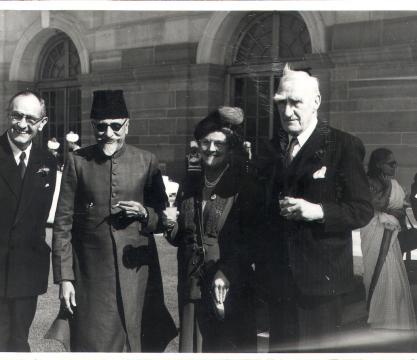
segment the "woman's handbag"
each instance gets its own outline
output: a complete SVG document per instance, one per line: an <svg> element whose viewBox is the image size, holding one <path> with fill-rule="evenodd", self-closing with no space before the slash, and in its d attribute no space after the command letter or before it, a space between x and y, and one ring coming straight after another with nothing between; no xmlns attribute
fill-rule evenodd
<svg viewBox="0 0 417 360"><path fill-rule="evenodd" d="M412 250L417 249L417 228L415 228L407 214L406 215L406 220L407 218L410 225L410 228L405 229L401 230L398 234L398 238L402 253L408 252Z"/></svg>

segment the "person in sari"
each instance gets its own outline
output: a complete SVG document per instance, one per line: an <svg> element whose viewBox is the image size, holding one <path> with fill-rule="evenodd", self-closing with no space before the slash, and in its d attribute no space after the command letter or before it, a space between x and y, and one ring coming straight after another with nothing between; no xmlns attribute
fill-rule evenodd
<svg viewBox="0 0 417 360"><path fill-rule="evenodd" d="M238 134L238 129L243 120L243 112L240 108L222 107L211 113L197 124L194 133L201 156L202 172L190 172L181 186L177 199L179 216L174 228L167 236L169 241L178 248L178 289L180 324L179 352L256 352L256 323L253 296L253 243L256 239L257 215L260 211L255 179L245 173L243 163L236 160L236 155L241 154L242 142Z"/></svg>
<svg viewBox="0 0 417 360"><path fill-rule="evenodd" d="M368 168L368 174L372 198L372 202L375 212L371 221L360 230L364 269L364 282L367 296L368 322L371 328L378 329L401 330L412 330L417 328L410 287L398 239L398 233L401 229L405 214L404 206L405 192L398 182L394 179L397 163L392 152L384 148L378 148L371 153Z"/></svg>

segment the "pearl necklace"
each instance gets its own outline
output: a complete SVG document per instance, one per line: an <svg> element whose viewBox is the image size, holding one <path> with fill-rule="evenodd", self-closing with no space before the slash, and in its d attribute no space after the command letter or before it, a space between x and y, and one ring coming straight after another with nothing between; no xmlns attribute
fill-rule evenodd
<svg viewBox="0 0 417 360"><path fill-rule="evenodd" d="M208 180L206 174L204 179L205 181L205 186L208 188L212 188L216 186L220 180L223 175L229 167L229 164L227 164L223 170L215 180L211 181Z"/></svg>

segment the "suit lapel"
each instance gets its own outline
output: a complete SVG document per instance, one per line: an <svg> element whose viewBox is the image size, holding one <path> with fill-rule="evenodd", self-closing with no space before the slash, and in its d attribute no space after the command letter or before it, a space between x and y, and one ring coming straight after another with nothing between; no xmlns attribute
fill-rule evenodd
<svg viewBox="0 0 417 360"><path fill-rule="evenodd" d="M42 189L36 189L36 177L40 176L37 172L41 166L41 161L42 159L40 150L33 146L30 155L29 160L24 179L22 185L21 194L18 207L17 213L15 219L15 223L17 223L24 213L32 199L35 192Z"/></svg>
<svg viewBox="0 0 417 360"><path fill-rule="evenodd" d="M17 166L10 145L9 145L6 133L4 133L0 138L0 177L2 177L8 185L10 189L15 196L17 201L19 199L21 187L21 181Z"/></svg>
<svg viewBox="0 0 417 360"><path fill-rule="evenodd" d="M311 172L313 166L317 166L317 162L322 161L317 155L322 149L324 150L326 146L326 140L329 129L327 125L323 123L319 122L316 128L310 137L295 157L287 170L287 184L290 186L295 183L307 173Z"/></svg>

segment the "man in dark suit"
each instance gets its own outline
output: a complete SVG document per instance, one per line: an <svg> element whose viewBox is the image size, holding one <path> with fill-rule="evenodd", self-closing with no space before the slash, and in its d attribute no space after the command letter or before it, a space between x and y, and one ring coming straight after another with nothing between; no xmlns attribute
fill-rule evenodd
<svg viewBox="0 0 417 360"><path fill-rule="evenodd" d="M158 257L152 231L156 230L167 199L155 155L125 143L129 125L129 116L121 90L102 90L94 92L91 118L97 144L76 150L70 154L64 168L60 195L55 218L53 242L53 263L54 281L60 284L60 295L70 315L71 351L120 352L124 350L135 352L150 350L159 352L176 333L176 329L164 305ZM161 328L166 322L165 333ZM149 342L155 344L151 348Z"/></svg>
<svg viewBox="0 0 417 360"><path fill-rule="evenodd" d="M9 106L9 115L10 127L0 138L0 314L0 351L30 351L28 340L29 329L35 314L38 295L46 292L47 288L50 259L50 249L45 241L45 227L55 187L56 165L54 157L46 150L41 150L31 141L47 122L44 101L37 94L30 91L25 91L15 95L11 100Z"/></svg>
<svg viewBox="0 0 417 360"><path fill-rule="evenodd" d="M279 132L276 157L270 190L269 213L267 227L270 247L267 252L270 281L271 306L270 351L325 351L335 344L331 338L340 326L342 307L342 295L351 290L353 285L352 230L366 225L373 215L368 184L362 163L365 151L361 141L353 136L329 126L317 118L321 97L317 79L302 71L293 71L286 65L277 93L274 98L279 111L281 128Z"/></svg>

